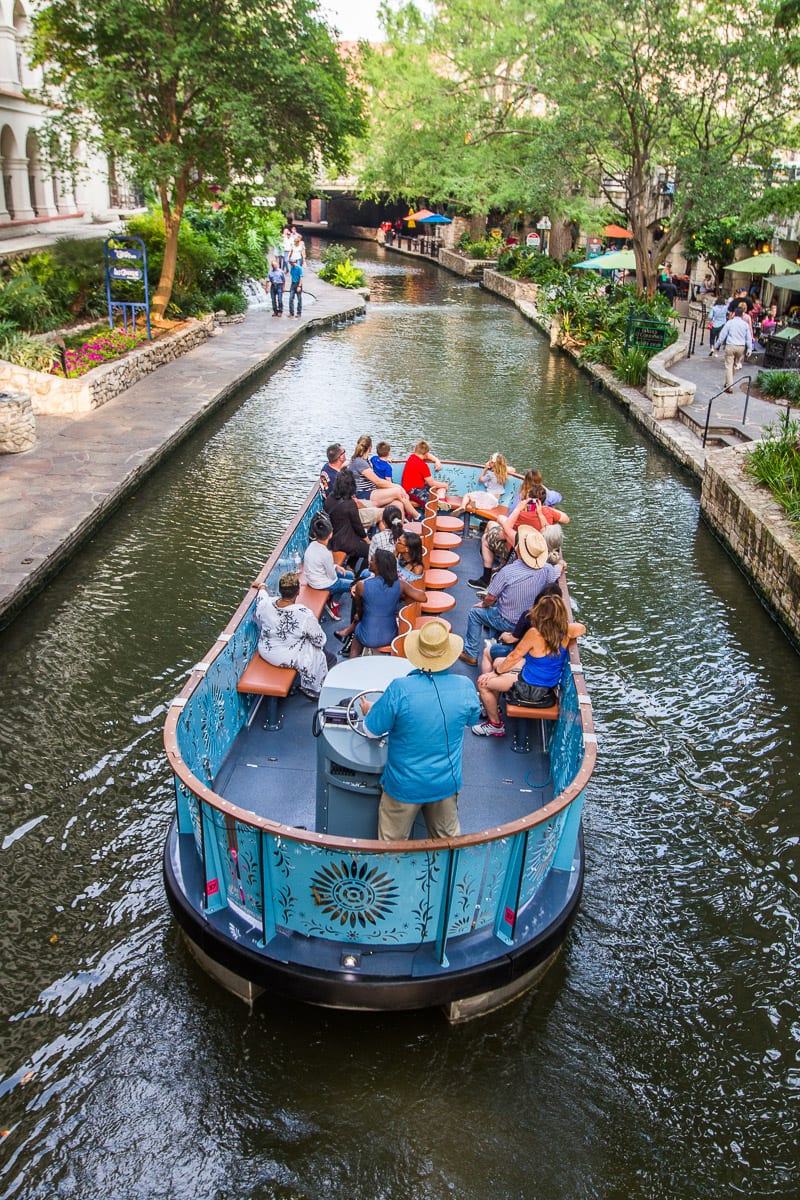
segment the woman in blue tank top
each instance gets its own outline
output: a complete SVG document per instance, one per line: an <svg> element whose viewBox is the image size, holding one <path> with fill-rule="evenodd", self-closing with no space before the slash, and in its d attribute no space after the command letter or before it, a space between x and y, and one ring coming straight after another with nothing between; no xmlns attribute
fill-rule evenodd
<svg viewBox="0 0 800 1200"><path fill-rule="evenodd" d="M505 727L499 715L499 696L505 694L509 702L534 708L549 708L558 702L557 688L568 653L569 641L586 633L584 624L569 621L567 608L561 595L547 595L540 597L530 612L531 627L507 657L497 658L492 669L480 675L477 681L478 691L487 715L485 720L472 728L473 733L483 736L505 736Z"/></svg>
<svg viewBox="0 0 800 1200"><path fill-rule="evenodd" d="M353 591L353 615L350 625L336 634L343 640L352 635L350 646L350 657L358 657L365 647L375 648L389 645L397 633L397 610L402 600L423 601L427 594L398 578L396 558L388 551L378 548L370 558L370 568L373 573L372 577L358 582Z"/></svg>

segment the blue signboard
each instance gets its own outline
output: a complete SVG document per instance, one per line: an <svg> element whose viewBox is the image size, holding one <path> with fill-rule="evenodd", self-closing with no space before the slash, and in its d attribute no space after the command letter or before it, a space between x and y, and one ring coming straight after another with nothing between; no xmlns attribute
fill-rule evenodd
<svg viewBox="0 0 800 1200"><path fill-rule="evenodd" d="M124 329L128 332L128 318L135 330L137 311L144 310L148 339L152 340L150 322L146 248L141 238L124 235L115 235L106 239L104 246L105 276L109 322L110 328L114 327L113 313L115 308L121 311ZM136 301L112 295L112 283L143 284L144 300Z"/></svg>

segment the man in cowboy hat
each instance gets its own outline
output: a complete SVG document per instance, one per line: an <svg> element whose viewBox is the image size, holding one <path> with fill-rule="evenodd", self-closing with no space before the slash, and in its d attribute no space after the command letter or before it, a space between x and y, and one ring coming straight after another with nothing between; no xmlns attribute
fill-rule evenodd
<svg viewBox="0 0 800 1200"><path fill-rule="evenodd" d="M480 709L477 692L471 681L460 675L451 675L448 670L458 658L464 641L450 632L443 621L433 620L405 636L405 655L415 668L409 675L391 681L385 692L372 706L362 699L366 731L376 738L388 734L387 763L381 780L383 789L379 808L378 833L379 840L407 840L421 807L430 838L456 837L460 832L456 798L461 787L463 739L466 728L478 720Z"/></svg>
<svg viewBox="0 0 800 1200"><path fill-rule="evenodd" d="M550 564L548 547L542 533L528 525L518 528L516 546L517 558L496 572L488 585L487 595L469 611L464 648L460 656L461 660L473 666L477 664L477 653L486 628L500 633L512 630L523 613L532 607L545 586L558 580L566 565L563 561L556 564Z"/></svg>

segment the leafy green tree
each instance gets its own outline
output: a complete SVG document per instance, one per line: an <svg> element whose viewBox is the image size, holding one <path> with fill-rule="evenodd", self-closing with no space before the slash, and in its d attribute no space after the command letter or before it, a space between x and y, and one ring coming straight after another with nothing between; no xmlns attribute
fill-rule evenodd
<svg viewBox="0 0 800 1200"><path fill-rule="evenodd" d="M579 155L565 156L562 132L557 134L537 82L536 43L530 32L531 9L523 0L446 0L426 18L412 2L395 12L385 5L381 11L387 38L386 45L364 51L363 72L372 94L370 137L361 148L360 183L366 195L387 194L416 203L418 199L450 204L467 214L518 211L573 217L587 215L574 164Z"/></svg>
<svg viewBox="0 0 800 1200"><path fill-rule="evenodd" d="M721 281L724 269L731 263L735 251L738 246L747 246L750 252L761 249L764 244L771 243L774 231L770 226L764 223L747 222L738 217L723 217L706 223L689 233L685 242L687 253L694 257L702 255L713 269L715 283Z"/></svg>
<svg viewBox="0 0 800 1200"><path fill-rule="evenodd" d="M226 187L233 178L252 179L256 171L268 177L275 171L307 172L317 160L344 167L351 137L362 132L362 96L313 0L294 0L290 6L262 0L49 0L34 18L33 61L43 67L45 96L55 103L52 131L62 145L89 138L127 164L139 179L155 187L165 226L165 246L160 280L152 303L155 316L163 315L172 291L181 219L189 197L204 199L211 185Z"/></svg>
<svg viewBox="0 0 800 1200"><path fill-rule="evenodd" d="M651 295L656 286L658 262L701 221L724 213L729 180L740 177L741 164L769 154L784 136L786 118L798 106L797 78L786 60L787 43L774 29L770 6L753 0L732 4L709 0L701 6L678 5L672 0L546 0L539 26L541 86L593 164L604 195L632 229L638 279Z"/></svg>

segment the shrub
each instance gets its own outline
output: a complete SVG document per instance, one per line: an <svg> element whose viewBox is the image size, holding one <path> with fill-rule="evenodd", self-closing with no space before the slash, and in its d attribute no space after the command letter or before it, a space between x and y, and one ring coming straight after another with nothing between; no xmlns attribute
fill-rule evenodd
<svg viewBox="0 0 800 1200"><path fill-rule="evenodd" d="M230 315L235 315L240 314L246 311L248 307L247 301L240 289L235 291L220 291L214 294L210 302L214 311L223 311Z"/></svg>
<svg viewBox="0 0 800 1200"><path fill-rule="evenodd" d="M639 347L631 347L620 355L617 369L617 373L625 384L640 388L647 378L648 364L650 356L645 350Z"/></svg>
<svg viewBox="0 0 800 1200"><path fill-rule="evenodd" d="M793 404L800 404L800 372L793 370L766 370L758 372L757 381L757 386L765 395L777 398L788 399Z"/></svg>
<svg viewBox="0 0 800 1200"><path fill-rule="evenodd" d="M12 322L18 327L27 331L39 332L54 328L59 322L55 319L52 302L42 286L26 271L23 264L15 263L12 268L13 276L0 291L0 316Z"/></svg>
<svg viewBox="0 0 800 1200"><path fill-rule="evenodd" d="M502 250L502 244L499 239L489 238L478 240L471 240L468 235L463 235L458 244L458 247L466 257L476 259L497 259Z"/></svg>
<svg viewBox="0 0 800 1200"><path fill-rule="evenodd" d="M350 289L364 287L366 280L363 270L354 266L352 260L354 252L338 244L334 244L326 249L321 256L322 264L318 273L320 278L337 286Z"/></svg>
<svg viewBox="0 0 800 1200"><path fill-rule="evenodd" d="M31 370L50 372L57 357L57 349L51 344L47 344L37 339L31 338L20 332L15 332L0 338L0 359Z"/></svg>
<svg viewBox="0 0 800 1200"><path fill-rule="evenodd" d="M784 509L793 524L800 525L800 422L784 420L778 424L768 427L761 440L747 456L746 469L752 477L769 488L776 500Z"/></svg>

